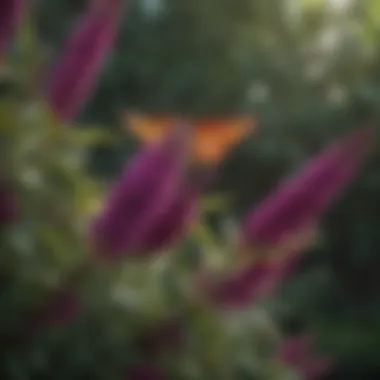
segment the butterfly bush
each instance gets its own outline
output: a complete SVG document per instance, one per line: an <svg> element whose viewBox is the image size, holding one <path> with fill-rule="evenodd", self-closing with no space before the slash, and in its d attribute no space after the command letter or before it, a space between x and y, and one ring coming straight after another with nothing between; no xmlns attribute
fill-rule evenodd
<svg viewBox="0 0 380 380"><path fill-rule="evenodd" d="M250 210L240 223L238 237L232 246L226 248L223 242L208 245L201 237L206 228L204 203L211 179L217 176L218 168L214 165L205 168L191 158L192 125L178 123L162 140L140 148L113 182L104 187L86 173L85 152L104 137L103 133L62 126L74 120L88 99L115 42L118 26L122 19L122 1L91 1L88 10L70 36L39 99L25 101L23 83L19 84L20 97L4 98L0 100L1 138L9 142L11 149L1 150L2 173L0 187L0 240L2 264L0 268L0 301L3 312L0 321L1 348L0 371L4 379L35 378L90 379L310 379L323 376L332 365L334 359L317 352L308 332L302 337L284 336L271 319L265 302L297 264L301 254L312 244L319 218L350 183L364 164L375 137L371 129L363 128L349 134L325 149L289 179L285 180L274 193ZM1 25L1 41L11 41L23 7L21 1L6 1L1 4L1 18L6 17L7 23ZM219 264L210 259L217 254ZM9 56L7 63L12 67L12 60Z"/></svg>

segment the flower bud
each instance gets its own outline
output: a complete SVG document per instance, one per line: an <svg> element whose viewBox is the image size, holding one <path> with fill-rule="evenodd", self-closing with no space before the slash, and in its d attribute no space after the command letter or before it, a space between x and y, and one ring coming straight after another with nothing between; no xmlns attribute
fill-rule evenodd
<svg viewBox="0 0 380 380"><path fill-rule="evenodd" d="M187 198L182 199L180 193L187 156L187 129L179 129L158 144L146 148L132 160L121 177L111 189L105 208L98 216L95 221L91 232L96 250L109 259L117 259L124 254L143 251L147 248L154 248L170 240L173 234L173 220L179 224L178 217L186 220ZM166 221L161 227L156 223Z"/></svg>
<svg viewBox="0 0 380 380"><path fill-rule="evenodd" d="M58 118L63 121L70 121L77 116L83 106L88 99L100 75L106 60L114 44L122 15L123 0L108 0L95 2L92 9L85 16L80 19L78 24L71 35L63 52L56 66L53 70L50 80L47 87L47 100Z"/></svg>

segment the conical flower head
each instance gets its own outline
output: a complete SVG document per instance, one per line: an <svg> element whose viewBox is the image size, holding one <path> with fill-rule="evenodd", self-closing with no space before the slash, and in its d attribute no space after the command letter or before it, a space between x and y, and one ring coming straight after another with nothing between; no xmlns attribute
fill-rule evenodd
<svg viewBox="0 0 380 380"><path fill-rule="evenodd" d="M346 138L331 146L314 159L295 177L287 181L274 193L265 200L247 216L243 226L243 239L249 244L261 243L270 244L278 242L283 235L296 231L305 225L311 224L319 217L354 177L362 165L372 144L373 138L372 130L367 129L352 133Z"/></svg>
<svg viewBox="0 0 380 380"><path fill-rule="evenodd" d="M188 230L196 215L198 201L201 195L203 188L203 184L201 180L197 178L192 181L189 179L184 180L182 184L178 188L177 194L173 198L171 203L165 212L158 219L156 223L152 223L151 229L147 233L144 242L145 251L148 252L156 251L167 247L179 240Z"/></svg>
<svg viewBox="0 0 380 380"><path fill-rule="evenodd" d="M151 233L153 227L157 226L157 220L162 220L175 201L183 176L183 171L187 156L187 142L188 134L186 129L178 129L159 144L145 148L127 167L124 173L111 189L105 208L94 222L92 233L96 249L111 258L115 258L124 252L130 252L144 249L146 239Z"/></svg>
<svg viewBox="0 0 380 380"><path fill-rule="evenodd" d="M47 87L47 100L58 118L64 121L69 121L75 117L88 99L100 75L106 60L114 44L122 15L123 4L122 0L103 0L94 3L93 8L81 19L68 40L65 48L56 66L53 71Z"/></svg>
<svg viewBox="0 0 380 380"><path fill-rule="evenodd" d="M12 39L15 29L20 21L22 14L25 9L27 2L26 0L2 0L0 7L0 59L2 54L5 49L8 42Z"/></svg>

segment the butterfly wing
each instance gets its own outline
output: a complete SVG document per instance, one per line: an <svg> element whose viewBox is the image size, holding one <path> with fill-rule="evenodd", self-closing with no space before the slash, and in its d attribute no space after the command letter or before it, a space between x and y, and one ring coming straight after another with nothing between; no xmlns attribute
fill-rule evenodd
<svg viewBox="0 0 380 380"><path fill-rule="evenodd" d="M255 127L255 122L249 117L240 117L236 118L212 118L196 120L193 124L193 135L192 152L194 161L198 163L209 165L217 165L228 155L231 150L245 138ZM181 121L180 117L164 116L147 116L140 114L129 114L126 116L127 128L137 136L142 143L148 144L153 143L161 139L179 125Z"/></svg>
<svg viewBox="0 0 380 380"><path fill-rule="evenodd" d="M219 164L230 152L238 144L251 132L254 126L252 119L241 117L243 118L219 119L209 119L201 120L196 123L195 135L194 152L195 158L202 163L206 164L215 165Z"/></svg>
<svg viewBox="0 0 380 380"><path fill-rule="evenodd" d="M170 132L175 124L174 118L161 116L154 117L152 116L147 116L140 114L128 114L126 117L127 128L144 144L148 144L156 142L163 138L166 134Z"/></svg>

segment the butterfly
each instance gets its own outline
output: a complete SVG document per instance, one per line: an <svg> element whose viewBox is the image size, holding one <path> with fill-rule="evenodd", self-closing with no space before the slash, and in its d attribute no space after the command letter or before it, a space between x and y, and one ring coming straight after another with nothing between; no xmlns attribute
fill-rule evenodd
<svg viewBox="0 0 380 380"><path fill-rule="evenodd" d="M232 118L214 117L210 117L192 120L187 120L178 116L147 115L135 113L125 114L123 122L130 131L144 144L150 144L158 141L175 128L184 123L189 124L192 128L192 138L191 147L193 158L197 163L209 165L216 165L224 159L232 149L252 132L256 128L256 123L253 118L246 116Z"/></svg>

